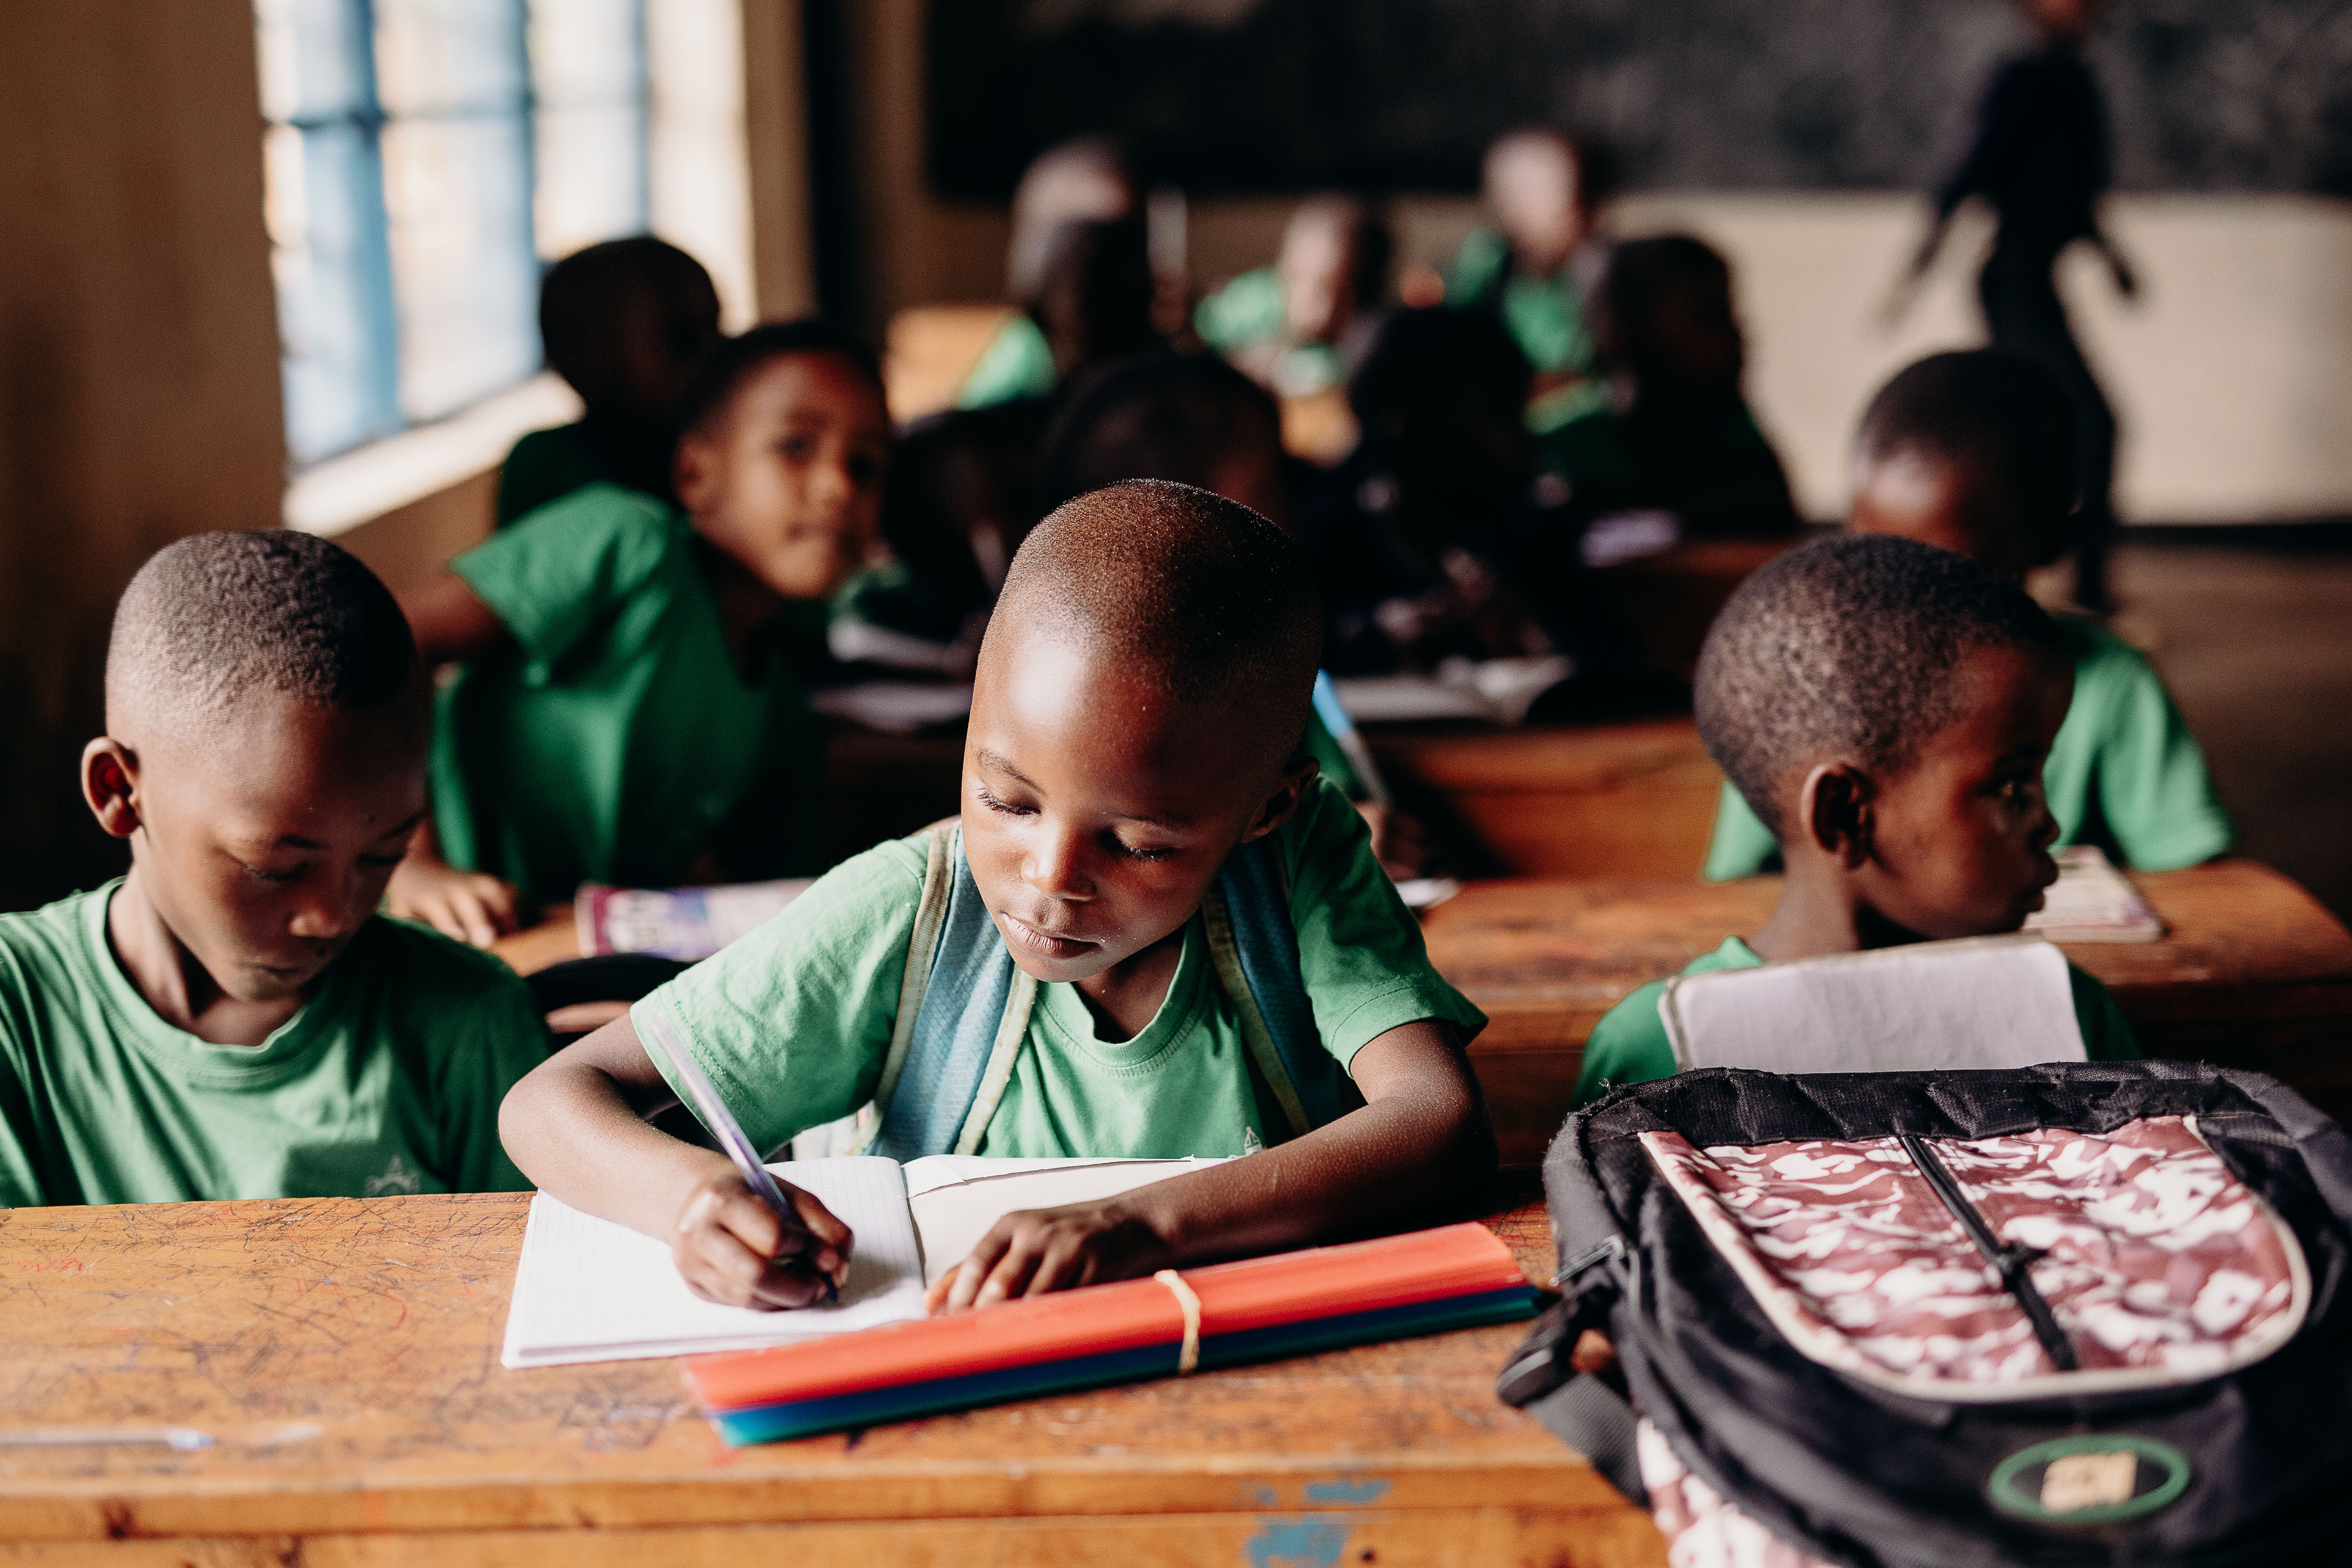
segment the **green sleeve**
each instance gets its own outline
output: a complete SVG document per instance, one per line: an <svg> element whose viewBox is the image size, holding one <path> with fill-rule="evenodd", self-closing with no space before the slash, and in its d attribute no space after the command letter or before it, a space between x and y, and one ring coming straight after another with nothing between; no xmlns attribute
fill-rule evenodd
<svg viewBox="0 0 2352 1568"><path fill-rule="evenodd" d="M1633 990L1598 1021L1585 1043L1573 1102L1580 1109L1615 1087L1672 1077L1677 1069L1672 1047L1659 1007L1665 983L1658 980Z"/></svg>
<svg viewBox="0 0 2352 1568"><path fill-rule="evenodd" d="M1715 826L1702 873L1708 881L1722 881L1760 874L1779 856L1780 847L1774 835L1764 826L1742 795L1727 781L1722 787Z"/></svg>
<svg viewBox="0 0 2352 1568"><path fill-rule="evenodd" d="M1280 336L1285 323L1286 304L1279 276L1274 268L1263 268L1237 276L1220 289L1203 299L1194 310L1194 329L1203 342L1221 353L1229 354Z"/></svg>
<svg viewBox="0 0 2352 1568"><path fill-rule="evenodd" d="M2133 1032L2108 989L2100 981L2070 964L2069 976L2074 1009L2089 1061L2132 1061L2143 1059Z"/></svg>
<svg viewBox="0 0 2352 1568"><path fill-rule="evenodd" d="M1444 276L1445 305L1458 309L1477 303L1495 287L1503 271L1508 254L1507 241L1493 228L1479 227L1465 237Z"/></svg>
<svg viewBox="0 0 2352 1568"><path fill-rule="evenodd" d="M1420 928L1372 855L1366 824L1337 786L1317 780L1292 822L1281 829L1291 876L1290 902L1304 982L1324 1047L1345 1068L1368 1042L1392 1028L1428 1018L1454 1023L1465 1044L1486 1026L1486 1016L1438 974L1429 961Z"/></svg>
<svg viewBox="0 0 2352 1568"><path fill-rule="evenodd" d="M603 478L585 444L580 425L529 432L517 440L501 467L497 491L496 526L502 530L534 510Z"/></svg>
<svg viewBox="0 0 2352 1568"><path fill-rule="evenodd" d="M532 664L543 671L656 572L675 544L678 522L668 507L656 499L605 483L589 485L537 511L452 562L452 566L520 643Z"/></svg>
<svg viewBox="0 0 2352 1568"><path fill-rule="evenodd" d="M2099 721L2091 741L2101 817L2129 865L2139 870L2168 870L2199 864L2228 850L2234 839L2233 826L2214 794L2200 748L2147 659L2137 650L2119 644L2100 661L2103 686L2093 716Z"/></svg>
<svg viewBox="0 0 2352 1568"><path fill-rule="evenodd" d="M648 1013L667 1020L688 1047L757 1149L773 1151L799 1131L852 1113L872 1098L888 1047L925 868L925 846L920 838L887 842L850 859L823 877L776 917L640 1001L632 1011L642 1036Z"/></svg>
<svg viewBox="0 0 2352 1568"><path fill-rule="evenodd" d="M1053 393L1056 381L1051 350L1042 331L1026 314L1013 314L1003 322L957 393L955 405L961 409L972 409Z"/></svg>

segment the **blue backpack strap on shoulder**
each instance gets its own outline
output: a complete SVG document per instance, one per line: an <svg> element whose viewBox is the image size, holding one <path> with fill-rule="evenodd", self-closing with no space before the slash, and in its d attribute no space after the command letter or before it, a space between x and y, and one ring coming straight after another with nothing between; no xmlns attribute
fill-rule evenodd
<svg viewBox="0 0 2352 1568"><path fill-rule="evenodd" d="M935 844L926 879L924 907L938 904L944 885L944 908L926 953L927 922L919 914L908 956L908 973L924 976L919 993L911 984L902 994L902 1014L878 1095L883 1117L869 1152L904 1161L929 1154L971 1152L1003 1091L1027 1021L1035 983L1015 967L977 890L955 830ZM913 1001L911 1023L903 1011Z"/></svg>
<svg viewBox="0 0 2352 1568"><path fill-rule="evenodd" d="M955 834L935 839L908 956L900 1015L877 1096L883 1116L869 1152L904 1161L928 1154L973 1152L1003 1091L1025 1034L1036 983L1013 963L980 897ZM1365 1103L1351 1079L1322 1047L1301 973L1283 869L1271 835L1234 851L1203 906L1211 952L1220 980L1239 1011L1252 1055L1289 1123L1273 1142L1320 1127Z"/></svg>
<svg viewBox="0 0 2352 1568"><path fill-rule="evenodd" d="M1292 1137L1328 1124L1366 1103L1353 1081L1322 1046L1304 980L1277 833L1243 845L1227 859L1205 908L1211 951L1226 990L1237 1006L1254 1057L1290 1123Z"/></svg>

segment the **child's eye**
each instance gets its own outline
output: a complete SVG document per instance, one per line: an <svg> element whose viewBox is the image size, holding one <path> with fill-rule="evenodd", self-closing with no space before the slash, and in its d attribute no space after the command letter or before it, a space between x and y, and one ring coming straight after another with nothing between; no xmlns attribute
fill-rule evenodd
<svg viewBox="0 0 2352 1568"><path fill-rule="evenodd" d="M847 467L852 480L861 489L872 486L880 479L884 466L881 459L861 456L851 459Z"/></svg>
<svg viewBox="0 0 2352 1568"><path fill-rule="evenodd" d="M1178 851L1171 847L1132 847L1112 836L1109 842L1116 853L1128 859L1145 862L1164 861Z"/></svg>
<svg viewBox="0 0 2352 1568"><path fill-rule="evenodd" d="M814 457L816 443L806 437L787 437L776 444L776 450L789 459L799 462L811 460Z"/></svg>
<svg viewBox="0 0 2352 1568"><path fill-rule="evenodd" d="M299 879L308 868L306 865L282 870L270 870L240 862L248 875L258 880L270 885L286 885Z"/></svg>
<svg viewBox="0 0 2352 1568"><path fill-rule="evenodd" d="M1029 814L1029 808L1011 805L995 796L985 785L976 786L977 797L985 807L992 811L1006 815L1021 816Z"/></svg>

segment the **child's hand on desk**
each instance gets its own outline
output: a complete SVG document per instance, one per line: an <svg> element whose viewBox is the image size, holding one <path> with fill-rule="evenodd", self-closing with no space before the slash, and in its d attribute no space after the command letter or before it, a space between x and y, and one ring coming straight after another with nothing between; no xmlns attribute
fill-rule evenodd
<svg viewBox="0 0 2352 1568"><path fill-rule="evenodd" d="M433 854L412 850L394 872L386 891L386 910L394 916L420 921L450 937L482 948L517 928L517 889L495 876L457 869Z"/></svg>
<svg viewBox="0 0 2352 1568"><path fill-rule="evenodd" d="M836 1292L845 1283L853 1233L814 1195L782 1181L778 1183L805 1230L785 1225L731 1169L694 1187L680 1210L673 1243L673 1259L680 1276L697 1295L720 1304L767 1310L805 1308L825 1294L828 1279Z"/></svg>
<svg viewBox="0 0 2352 1568"><path fill-rule="evenodd" d="M1007 1300L1147 1274L1175 1261L1171 1252L1151 1225L1118 1197L1046 1210L1017 1212L1001 1218L961 1265L934 1282L927 1293L926 1309L936 1314L992 1305Z"/></svg>

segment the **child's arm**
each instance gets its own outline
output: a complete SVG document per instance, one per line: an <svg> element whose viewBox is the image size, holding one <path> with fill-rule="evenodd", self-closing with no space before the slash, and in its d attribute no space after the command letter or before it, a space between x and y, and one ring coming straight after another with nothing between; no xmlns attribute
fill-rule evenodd
<svg viewBox="0 0 2352 1568"><path fill-rule="evenodd" d="M421 921L451 937L484 948L519 924L516 888L494 876L455 868L442 858L433 824L429 819L417 829L387 889L386 908L395 916ZM437 579L399 599L423 660L428 667L475 657L495 646L508 632L497 615L456 572L444 572Z"/></svg>
<svg viewBox="0 0 2352 1568"><path fill-rule="evenodd" d="M936 1280L928 1298L932 1310L956 1310L1221 1258L1274 1251L1353 1233L1400 1228L1414 1220L1440 1216L1478 1194L1493 1177L1497 1155L1479 1088L1451 1025L1424 1019L1390 1029L1361 1047L1349 1068L1368 1104L1327 1127L1260 1153L1097 1202L1005 1215L958 1268Z"/></svg>
<svg viewBox="0 0 2352 1568"><path fill-rule="evenodd" d="M772 1309L808 1306L821 1291L820 1274L845 1284L853 1239L851 1232L813 1195L780 1181L806 1231L791 1230L751 1191L726 1155L680 1142L646 1125L642 1118L677 1100L625 1016L549 1058L509 1092L499 1110L500 1134L509 1156L541 1188L572 1206L631 1227L670 1246L678 1273L698 1296L722 1304Z"/></svg>

